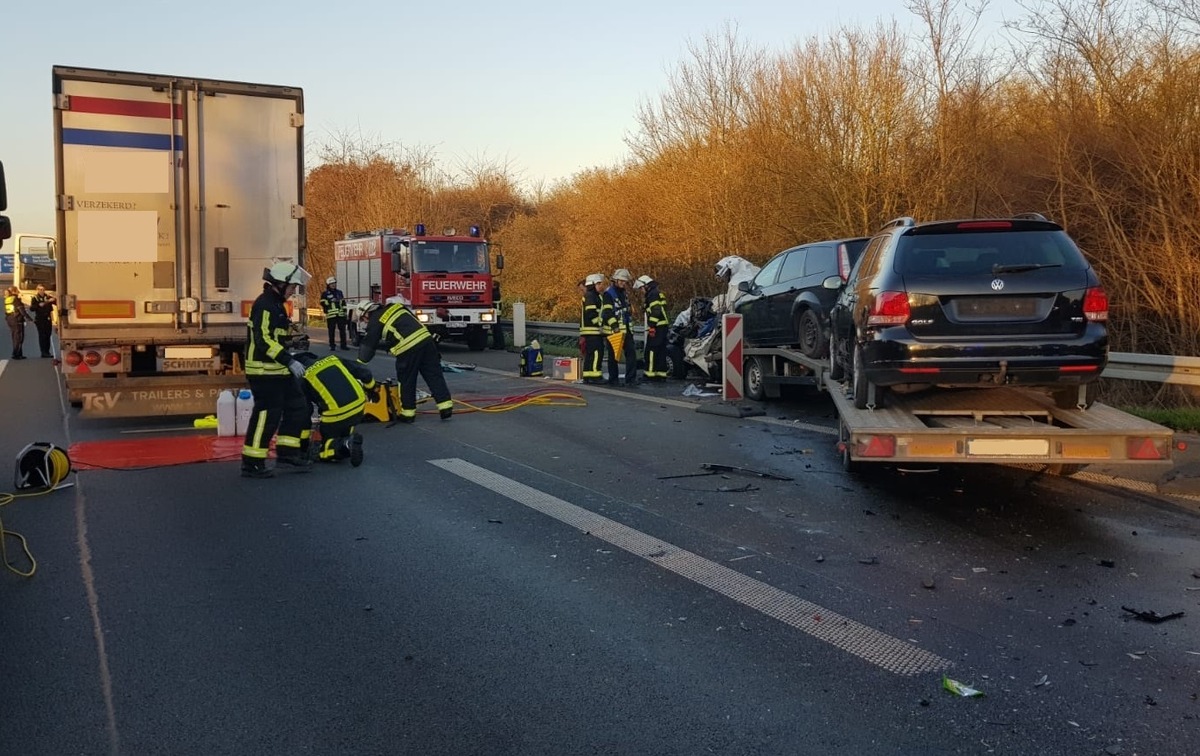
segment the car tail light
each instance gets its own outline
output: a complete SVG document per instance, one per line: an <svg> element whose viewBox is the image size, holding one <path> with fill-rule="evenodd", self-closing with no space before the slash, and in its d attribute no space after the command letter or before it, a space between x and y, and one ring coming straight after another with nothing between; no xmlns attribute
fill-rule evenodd
<svg viewBox="0 0 1200 756"><path fill-rule="evenodd" d="M104 357L104 361L107 365L114 366L119 365L122 360L121 354L119 352L110 350L105 353Z"/></svg>
<svg viewBox="0 0 1200 756"><path fill-rule="evenodd" d="M907 293L898 291L882 291L876 298L867 319L867 325L900 325L906 323L911 315Z"/></svg>
<svg viewBox="0 0 1200 756"><path fill-rule="evenodd" d="M1095 322L1102 322L1107 321L1108 315L1108 300L1105 290L1101 287L1092 287L1087 290L1084 296L1083 305L1084 316L1090 321Z"/></svg>
<svg viewBox="0 0 1200 756"><path fill-rule="evenodd" d="M83 360L83 356L77 351L70 351L64 355L63 361L67 366L75 367L81 364Z"/></svg>
<svg viewBox="0 0 1200 756"><path fill-rule="evenodd" d="M848 282L851 270L848 249L845 243L838 244L838 274L843 282Z"/></svg>
<svg viewBox="0 0 1200 756"><path fill-rule="evenodd" d="M87 351L84 355L83 359L86 364L93 367L98 365L101 361L101 355L95 351Z"/></svg>

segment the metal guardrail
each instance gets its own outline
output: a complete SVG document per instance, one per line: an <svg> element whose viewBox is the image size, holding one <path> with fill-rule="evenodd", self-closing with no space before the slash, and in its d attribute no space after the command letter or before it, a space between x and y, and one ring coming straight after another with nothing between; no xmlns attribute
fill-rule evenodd
<svg viewBox="0 0 1200 756"><path fill-rule="evenodd" d="M1182 385L1200 386L1200 357L1194 357L1118 352L1110 352L1108 364L1101 377L1109 378L1155 382ZM554 335L569 336L578 335L578 324L526 321L525 325L527 332ZM512 321L500 321L505 331L512 331ZM635 335L641 336L645 328L635 326Z"/></svg>

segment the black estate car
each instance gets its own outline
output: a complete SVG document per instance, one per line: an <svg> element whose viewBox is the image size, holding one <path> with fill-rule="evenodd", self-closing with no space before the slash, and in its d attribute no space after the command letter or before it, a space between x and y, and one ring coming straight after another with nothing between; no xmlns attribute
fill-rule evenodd
<svg viewBox="0 0 1200 756"><path fill-rule="evenodd" d="M840 288L868 241L866 237L809 243L784 250L767 262L752 281L742 282L738 287L743 293L734 306L735 312L743 316L743 336L746 342L755 346L796 346L807 356L820 359L826 355L829 329L829 312Z"/></svg>
<svg viewBox="0 0 1200 756"><path fill-rule="evenodd" d="M832 313L831 375L836 379L851 375L856 407L881 406L884 390L905 391L933 386L966 387L1017 385L1048 389L1059 407L1089 407L1094 399L1087 385L1099 377L1108 362L1107 297L1094 270L1062 227L1035 213L1002 219L976 219L917 223L911 218L894 219L872 238L837 298Z"/></svg>

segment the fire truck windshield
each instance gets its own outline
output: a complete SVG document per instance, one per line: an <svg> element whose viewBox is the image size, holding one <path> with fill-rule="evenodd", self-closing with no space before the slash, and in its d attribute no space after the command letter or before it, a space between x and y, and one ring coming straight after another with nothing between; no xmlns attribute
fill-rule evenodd
<svg viewBox="0 0 1200 756"><path fill-rule="evenodd" d="M417 241L411 244L413 273L490 273L488 245L484 243L464 243L444 241Z"/></svg>

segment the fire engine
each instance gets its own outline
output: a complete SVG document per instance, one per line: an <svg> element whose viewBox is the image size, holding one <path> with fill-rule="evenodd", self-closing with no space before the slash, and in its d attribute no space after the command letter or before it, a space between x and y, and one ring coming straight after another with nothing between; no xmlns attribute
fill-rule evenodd
<svg viewBox="0 0 1200 756"><path fill-rule="evenodd" d="M334 243L335 276L349 306L368 299L377 302L404 301L410 305L416 317L440 338L464 340L472 351L485 350L493 326L498 319L499 284L492 272L490 246L477 226L471 226L465 236L451 228L444 229L441 235L427 234L424 224L416 224L413 232L400 228L350 232ZM496 254L495 266L497 272L503 268L503 255Z"/></svg>

